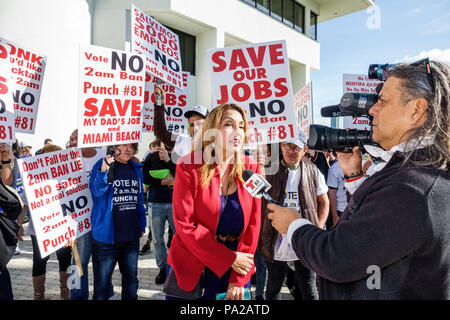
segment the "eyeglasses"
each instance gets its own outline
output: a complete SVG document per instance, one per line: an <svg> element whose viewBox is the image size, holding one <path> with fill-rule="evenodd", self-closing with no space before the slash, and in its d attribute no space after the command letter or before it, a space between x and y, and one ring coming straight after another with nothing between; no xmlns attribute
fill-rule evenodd
<svg viewBox="0 0 450 320"><path fill-rule="evenodd" d="M289 150L293 152L296 152L297 153L301 151L301 147L300 149L297 145L289 143L283 143L282 146Z"/></svg>
<svg viewBox="0 0 450 320"><path fill-rule="evenodd" d="M433 93L434 95L434 83L432 74L432 70L430 66L430 63L429 58L427 58L411 63L410 66L416 67L414 66L419 66L424 63L425 63L426 71L425 71L427 75L427 79L431 87Z"/></svg>

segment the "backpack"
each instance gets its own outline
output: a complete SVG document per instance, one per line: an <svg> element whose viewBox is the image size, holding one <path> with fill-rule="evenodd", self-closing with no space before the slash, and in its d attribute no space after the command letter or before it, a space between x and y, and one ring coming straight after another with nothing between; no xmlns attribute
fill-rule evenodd
<svg viewBox="0 0 450 320"><path fill-rule="evenodd" d="M0 208L4 211L0 213L0 270L4 268L14 254L18 239L17 237L20 227L15 221L21 212L23 207L23 203L20 197L14 189L8 186L4 185L0 177Z"/></svg>

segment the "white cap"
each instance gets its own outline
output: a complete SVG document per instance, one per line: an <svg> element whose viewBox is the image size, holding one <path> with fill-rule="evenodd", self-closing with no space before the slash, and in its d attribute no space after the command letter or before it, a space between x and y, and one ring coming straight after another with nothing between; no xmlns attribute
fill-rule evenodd
<svg viewBox="0 0 450 320"><path fill-rule="evenodd" d="M19 146L23 148L24 147L28 147L26 146L32 147L32 145L26 141L21 141L19 144Z"/></svg>
<svg viewBox="0 0 450 320"><path fill-rule="evenodd" d="M291 140L285 142L287 142L292 143L296 145L300 148L303 148L307 143L307 137L304 131L303 131L299 129L298 132L298 137L296 140L295 138Z"/></svg>

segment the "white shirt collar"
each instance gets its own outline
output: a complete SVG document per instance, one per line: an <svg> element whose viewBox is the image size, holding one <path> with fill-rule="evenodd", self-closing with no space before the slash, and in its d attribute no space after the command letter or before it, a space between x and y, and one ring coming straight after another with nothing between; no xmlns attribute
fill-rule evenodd
<svg viewBox="0 0 450 320"><path fill-rule="evenodd" d="M422 139L414 139L409 142L411 143L404 142L396 145L387 151L379 147L374 146L370 145L364 145L364 147L368 153L372 156L376 158L381 158L382 162L379 163L370 167L367 173L369 176L383 169L390 160L396 151L405 152L410 151L414 149L419 149L434 144L434 137L426 137Z"/></svg>

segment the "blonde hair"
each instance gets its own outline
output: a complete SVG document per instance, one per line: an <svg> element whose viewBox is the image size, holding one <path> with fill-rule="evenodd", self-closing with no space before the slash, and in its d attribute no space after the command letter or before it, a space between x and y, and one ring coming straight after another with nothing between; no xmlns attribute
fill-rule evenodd
<svg viewBox="0 0 450 320"><path fill-rule="evenodd" d="M222 104L213 109L208 115L203 125L200 133L196 135L193 145L193 151L202 151L204 163L199 169L201 176L201 186L205 188L209 186L211 180L214 174L216 166L214 159L215 153L214 147L215 135L223 119L225 112L229 110L234 110L240 113L244 122L244 131L245 135L244 142L244 146L248 141L248 129L249 127L245 111L240 106L230 103L232 104ZM237 153L234 157L232 169L230 173L230 181L234 181L237 176L240 181L244 182L242 176L245 169L245 165L243 161L243 153Z"/></svg>

